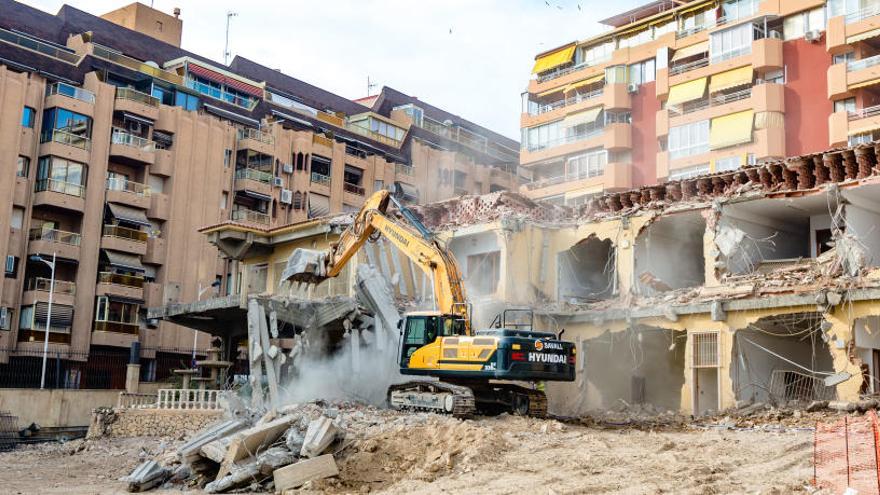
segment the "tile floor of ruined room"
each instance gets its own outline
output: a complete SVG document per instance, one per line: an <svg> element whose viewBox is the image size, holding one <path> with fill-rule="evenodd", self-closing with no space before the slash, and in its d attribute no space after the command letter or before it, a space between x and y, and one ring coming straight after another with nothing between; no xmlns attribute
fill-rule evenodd
<svg viewBox="0 0 880 495"><path fill-rule="evenodd" d="M380 413L390 421L354 443L348 455L338 455L341 477L316 482L297 493L691 493L803 493L812 474L811 460L813 433L806 428L781 428L776 431L681 427L651 431L643 429L611 429L561 423L557 421L505 416L464 421L424 414L401 425L399 414L388 411ZM143 459L161 457L161 452L170 453L181 441L177 439L104 439L20 447L12 452L0 453L0 485L7 494L104 494L125 493L125 483L118 481ZM204 493L198 490L182 491L177 487L151 493Z"/></svg>

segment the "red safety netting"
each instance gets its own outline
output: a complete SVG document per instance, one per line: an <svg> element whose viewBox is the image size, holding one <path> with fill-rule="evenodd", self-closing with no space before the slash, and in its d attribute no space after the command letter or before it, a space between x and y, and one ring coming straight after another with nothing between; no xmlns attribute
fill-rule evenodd
<svg viewBox="0 0 880 495"><path fill-rule="evenodd" d="M842 493L849 487L855 489L860 495L871 494L880 494L880 469L877 464L880 457L880 440L877 417L874 410L862 417L847 417L832 423L817 423L815 432L814 449L814 485L827 490L831 493Z"/></svg>

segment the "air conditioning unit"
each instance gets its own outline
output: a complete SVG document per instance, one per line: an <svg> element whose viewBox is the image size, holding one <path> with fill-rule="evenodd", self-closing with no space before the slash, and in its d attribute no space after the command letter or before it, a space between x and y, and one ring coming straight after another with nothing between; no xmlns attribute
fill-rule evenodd
<svg viewBox="0 0 880 495"><path fill-rule="evenodd" d="M273 185L276 187L282 187L283 185L283 178L279 177L274 177L273 181Z"/></svg>
<svg viewBox="0 0 880 495"><path fill-rule="evenodd" d="M284 204L292 204L292 191L288 189L282 189L280 198L280 202Z"/></svg>
<svg viewBox="0 0 880 495"><path fill-rule="evenodd" d="M821 39L822 33L820 30L810 30L805 33L804 38L806 41L811 42L817 42Z"/></svg>
<svg viewBox="0 0 880 495"><path fill-rule="evenodd" d="M627 91L631 94L633 94L638 93L639 87L639 85L635 83L629 83L627 87Z"/></svg>
<svg viewBox="0 0 880 495"><path fill-rule="evenodd" d="M293 165L293 164L292 164L287 163L283 164L283 172L287 174L292 174L294 170Z"/></svg>
<svg viewBox="0 0 880 495"><path fill-rule="evenodd" d="M0 307L0 329L9 330L10 328L10 313L9 308L5 307Z"/></svg>

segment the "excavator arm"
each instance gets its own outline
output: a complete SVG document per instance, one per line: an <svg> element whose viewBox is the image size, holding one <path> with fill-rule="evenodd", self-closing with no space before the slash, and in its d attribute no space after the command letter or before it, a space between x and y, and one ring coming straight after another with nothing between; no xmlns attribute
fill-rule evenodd
<svg viewBox="0 0 880 495"><path fill-rule="evenodd" d="M454 257L417 218L414 214L392 196L389 191L381 190L370 196L355 217L352 224L341 234L339 241L331 247L324 258L324 277L337 277L344 267L366 242L378 234L383 235L414 263L431 278L438 311L444 314L459 315L466 321L466 332L470 333L469 315L461 275ZM392 201L411 226L407 226L391 219L386 213L388 206ZM297 275L290 277L296 281ZM311 281L315 279L309 275Z"/></svg>

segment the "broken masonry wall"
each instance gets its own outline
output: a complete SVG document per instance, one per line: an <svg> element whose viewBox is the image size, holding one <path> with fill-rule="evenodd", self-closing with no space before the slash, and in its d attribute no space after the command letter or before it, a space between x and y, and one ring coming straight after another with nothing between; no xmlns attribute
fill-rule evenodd
<svg viewBox="0 0 880 495"><path fill-rule="evenodd" d="M635 251L635 279L639 294L654 294L672 289L700 286L704 284L706 268L704 252L704 241L706 230L706 222L701 212L683 212L657 218L640 232L636 240Z"/></svg>
<svg viewBox="0 0 880 495"><path fill-rule="evenodd" d="M869 266L876 266L880 265L880 215L876 211L867 209L853 204L847 204L845 207L845 228L847 232L853 234L857 240L865 249L867 258L866 261ZM876 208L880 208L879 204Z"/></svg>
<svg viewBox="0 0 880 495"><path fill-rule="evenodd" d="M471 233L456 231L447 243L456 259L461 272L468 298L473 301L485 299L497 298L500 285L500 273L507 268L506 260L502 255L501 245L497 233L491 230Z"/></svg>
<svg viewBox="0 0 880 495"><path fill-rule="evenodd" d="M557 255L558 277L558 290L557 299L562 302L583 303L612 298L617 288L616 263L613 244L610 239L600 240L593 235Z"/></svg>
<svg viewBox="0 0 880 495"><path fill-rule="evenodd" d="M856 320L854 327L854 354L862 363L867 364L870 377L868 391L875 393L880 392L880 382L877 381L880 376L879 362L875 361L875 354L880 353L880 316L869 316Z"/></svg>
<svg viewBox="0 0 880 495"><path fill-rule="evenodd" d="M719 224L716 240L719 250L725 256L727 272L737 275L753 272L763 261L810 257L810 237L809 220L801 219L788 222L768 217L759 217L744 211L739 211L728 205L723 211Z"/></svg>

